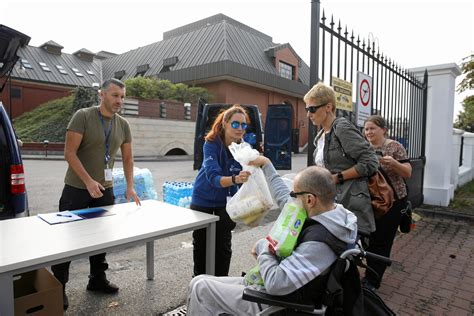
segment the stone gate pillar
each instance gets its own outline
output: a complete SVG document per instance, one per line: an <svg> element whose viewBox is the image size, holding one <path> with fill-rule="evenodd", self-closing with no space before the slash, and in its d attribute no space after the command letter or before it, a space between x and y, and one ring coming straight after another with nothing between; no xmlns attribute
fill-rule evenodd
<svg viewBox="0 0 474 316"><path fill-rule="evenodd" d="M455 187L451 180L451 175L453 139L453 115L454 111L455 81L456 77L462 74L460 68L454 63L453 63L410 69L419 80L423 81L423 75L426 68L428 72L428 87L426 141L426 162L424 176L424 187L423 191L425 204L444 206L448 205L453 196Z"/></svg>

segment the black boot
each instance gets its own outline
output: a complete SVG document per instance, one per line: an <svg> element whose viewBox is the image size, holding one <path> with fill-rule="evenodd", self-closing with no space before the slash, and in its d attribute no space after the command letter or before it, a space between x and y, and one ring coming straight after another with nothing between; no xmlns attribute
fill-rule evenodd
<svg viewBox="0 0 474 316"><path fill-rule="evenodd" d="M105 276L101 277L97 277L89 276L89 281L87 286L87 290L101 292L105 294L113 294L118 292L119 288L119 287L107 280Z"/></svg>

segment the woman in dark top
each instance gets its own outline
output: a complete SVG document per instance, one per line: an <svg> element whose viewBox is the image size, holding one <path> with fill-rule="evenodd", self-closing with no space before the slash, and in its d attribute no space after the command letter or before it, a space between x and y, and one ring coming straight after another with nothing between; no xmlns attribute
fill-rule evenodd
<svg viewBox="0 0 474 316"><path fill-rule="evenodd" d="M391 250L396 233L400 223L401 215L401 211L407 206L407 188L404 179L411 177L412 168L405 149L399 142L386 138L387 129L388 130L385 119L377 115L373 115L366 120L364 126L365 135L368 140L378 155L380 166L388 177L393 189L396 200L390 210L380 218L376 218L376 231L370 235L368 251L384 256L390 257ZM387 265L379 262L367 259L367 266L375 271L367 269L365 273L363 284L372 289L378 289Z"/></svg>
<svg viewBox="0 0 474 316"><path fill-rule="evenodd" d="M192 196L191 209L217 215L221 219L217 222L216 232L215 276L228 276L232 252L231 248L232 230L236 225L229 217L226 211L226 203L237 191L239 185L247 181L250 175L249 171L242 171L242 167L232 156L228 148L232 142L240 143L245 133L249 118L244 109L238 104L220 113L215 120L210 131L205 138L205 142L203 146L203 163L196 178ZM193 242L194 276L205 273L206 232L204 228L193 232Z"/></svg>

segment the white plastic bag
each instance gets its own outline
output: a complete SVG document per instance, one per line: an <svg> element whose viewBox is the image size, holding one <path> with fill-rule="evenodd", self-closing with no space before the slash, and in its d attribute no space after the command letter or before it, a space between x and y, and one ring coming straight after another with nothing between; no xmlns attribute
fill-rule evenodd
<svg viewBox="0 0 474 316"><path fill-rule="evenodd" d="M259 155L258 151L252 148L248 143L243 142L239 144L232 143L229 148L235 160L239 162L242 166L244 171L249 171L251 175L246 182L242 185L238 191L227 203L226 209L231 219L236 222L241 222L249 226L256 226L266 214L269 210L273 208L274 203L262 170L256 167L247 165L249 162L255 160Z"/></svg>

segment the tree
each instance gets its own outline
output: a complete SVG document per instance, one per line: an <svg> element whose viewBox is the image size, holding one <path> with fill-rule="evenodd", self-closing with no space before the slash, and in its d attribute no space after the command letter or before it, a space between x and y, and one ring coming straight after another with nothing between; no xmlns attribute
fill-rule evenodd
<svg viewBox="0 0 474 316"><path fill-rule="evenodd" d="M465 98L462 103L463 110L458 114L458 117L454 125L456 127L470 132L474 132L474 95L470 95ZM469 55L471 56L466 57L461 65L461 69L464 77L457 87L457 91L461 93L465 91L472 90L474 87L474 54Z"/></svg>
<svg viewBox="0 0 474 316"><path fill-rule="evenodd" d="M128 96L149 99L174 100L184 102L196 103L199 97L201 97L209 101L214 97L211 94L207 89L200 87L189 87L185 84L181 83L174 84L167 80L161 80L154 78L136 77L125 80L126 88L126 95Z"/></svg>

